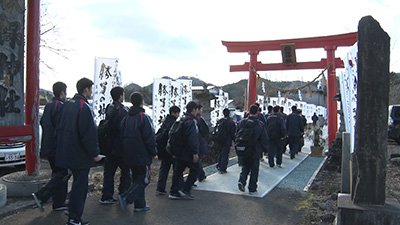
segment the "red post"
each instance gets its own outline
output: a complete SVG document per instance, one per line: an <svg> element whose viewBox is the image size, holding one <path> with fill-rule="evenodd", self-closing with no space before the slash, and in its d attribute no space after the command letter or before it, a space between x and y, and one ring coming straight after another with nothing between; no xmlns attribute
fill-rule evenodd
<svg viewBox="0 0 400 225"><path fill-rule="evenodd" d="M333 140L336 138L336 134L338 129L337 124L337 102L333 99L337 94L336 68L335 61L335 51L337 47L335 46L326 46L325 49L327 52L327 62L333 65L328 69L328 86L327 95L328 117L328 133L329 147L333 146L332 145Z"/></svg>
<svg viewBox="0 0 400 225"><path fill-rule="evenodd" d="M256 102L257 96L257 81L256 72L255 73L252 69L253 66L257 72L257 56L259 52L257 51L249 51L250 59L249 71L248 90L248 101L247 110L249 110L250 106L254 104Z"/></svg>
<svg viewBox="0 0 400 225"><path fill-rule="evenodd" d="M29 176L35 172L38 173L38 164L39 154L38 140L39 132L38 128L39 124L38 118L39 96L39 56L40 34L40 0L27 0L28 7L27 12L27 43L26 76L26 92L25 115L25 121L26 125L31 125L33 128L32 140L26 143L26 170Z"/></svg>

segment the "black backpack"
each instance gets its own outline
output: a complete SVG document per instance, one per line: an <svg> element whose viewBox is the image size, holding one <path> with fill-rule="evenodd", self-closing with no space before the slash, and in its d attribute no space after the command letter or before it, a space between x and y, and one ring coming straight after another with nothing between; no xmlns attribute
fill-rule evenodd
<svg viewBox="0 0 400 225"><path fill-rule="evenodd" d="M227 136L228 132L227 131L227 127L226 127L228 122L230 122L225 118L223 118L219 120L214 128L213 133L212 131L212 136L213 140L220 144L222 144L227 140Z"/></svg>
<svg viewBox="0 0 400 225"><path fill-rule="evenodd" d="M280 140L281 136L280 123L279 125L280 119L280 118L275 115L270 115L267 120L267 130L268 136L270 140L274 140L275 141Z"/></svg>
<svg viewBox="0 0 400 225"><path fill-rule="evenodd" d="M167 144L166 149L168 153L174 156L181 156L183 152L185 144L186 139L184 135L184 126L183 124L189 119L183 119L183 118L179 120L174 122L171 128L168 133L169 137Z"/></svg>
<svg viewBox="0 0 400 225"><path fill-rule="evenodd" d="M115 108L111 116L111 118L108 118L101 120L97 129L98 145L99 143L100 154L105 155L111 152L111 151L113 144L113 140L115 136L115 127L113 123L114 120L117 114L118 109L116 108ZM108 108L110 105L106 107Z"/></svg>
<svg viewBox="0 0 400 225"><path fill-rule="evenodd" d="M156 136L156 141L159 159L170 157L170 155L166 150L167 143L169 138L169 134L168 134L174 122L171 121L171 123L165 124L163 124L159 130L157 132L155 136Z"/></svg>
<svg viewBox="0 0 400 225"><path fill-rule="evenodd" d="M253 131L255 126L257 125L258 121L250 120L249 119L244 121L236 135L235 140L235 146L236 156L244 158L248 158L252 157L255 151L255 144L253 140Z"/></svg>

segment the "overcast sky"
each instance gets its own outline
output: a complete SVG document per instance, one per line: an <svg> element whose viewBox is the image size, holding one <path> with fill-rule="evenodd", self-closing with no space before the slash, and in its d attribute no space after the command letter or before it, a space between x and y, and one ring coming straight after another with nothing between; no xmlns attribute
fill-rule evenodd
<svg viewBox="0 0 400 225"><path fill-rule="evenodd" d="M228 53L226 47L220 41L254 41L299 38L332 35L352 32L356 32L359 20L364 16L371 15L378 21L391 38L391 58L390 71L400 72L400 51L398 42L400 30L400 1L396 0L371 1L367 0L338 0L332 1L310 0L299 1L295 0L277 1L255 0L205 0L201 1L177 0L72 0L65 1L54 0L42 0L48 3L47 11L51 16L53 23L59 27L59 35L55 38L65 48L71 50L67 60L42 50L41 59L54 68L54 71L42 69L40 87L50 90L53 83L60 80L68 84L68 96L74 95L76 81L82 77L94 78L94 57L118 58L123 85L133 82L143 86L152 83L154 78L165 76L176 78L180 76L192 76L217 85L224 85L248 78L248 72L229 72L229 66L247 63L250 57L247 53ZM321 70L310 70L308 71L292 71L260 72L261 75L273 80L312 80ZM297 61L318 61L326 56L325 50L321 49L308 51L296 51ZM281 62L281 52L261 52L257 60L263 63ZM336 53L336 57L343 57L349 48L340 48Z"/></svg>

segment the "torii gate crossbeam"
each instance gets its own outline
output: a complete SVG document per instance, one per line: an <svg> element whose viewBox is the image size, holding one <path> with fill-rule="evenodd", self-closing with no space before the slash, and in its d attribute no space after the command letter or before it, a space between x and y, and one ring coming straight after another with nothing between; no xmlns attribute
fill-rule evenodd
<svg viewBox="0 0 400 225"><path fill-rule="evenodd" d="M222 41L222 44L227 47L228 52L232 53L237 52L247 52L250 56L250 62L247 62L242 65L230 65L230 72L249 71L249 76L247 92L248 102L248 107L256 102L256 73L251 69L252 67L257 71L287 70L306 69L322 69L331 64L331 66L328 70L328 91L327 96L328 116L329 146L332 146L332 141L336 138L337 126L337 104L333 97L337 95L336 72L336 68L343 68L344 66L343 61L339 58L335 58L335 52L338 46L353 46L357 41L357 32L328 36L305 38L263 41L241 42L232 42ZM257 61L257 56L260 51L268 51L281 50L281 44L295 44L295 49L323 48L327 53L327 58L320 61L312 62L300 62L295 65L284 65L283 63L267 64L263 64Z"/></svg>

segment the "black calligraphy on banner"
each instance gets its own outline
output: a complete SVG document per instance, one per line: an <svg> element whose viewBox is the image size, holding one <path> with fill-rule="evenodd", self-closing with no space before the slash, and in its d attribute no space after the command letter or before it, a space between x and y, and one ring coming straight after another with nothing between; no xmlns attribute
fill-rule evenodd
<svg viewBox="0 0 400 225"><path fill-rule="evenodd" d="M162 98L160 98L160 102L162 103L161 107L164 108L166 107L166 98L164 97Z"/></svg>
<svg viewBox="0 0 400 225"><path fill-rule="evenodd" d="M101 91L100 89L100 94L104 95L106 93L107 85L108 84L107 81L103 81L105 82L100 83Z"/></svg>
<svg viewBox="0 0 400 225"><path fill-rule="evenodd" d="M100 71L99 76L100 80L104 79L103 78L107 79L113 76L112 75L110 72L111 66L107 66L103 63L102 62Z"/></svg>
<svg viewBox="0 0 400 225"><path fill-rule="evenodd" d="M188 94L189 92L188 86L187 85L183 85L183 92L184 94Z"/></svg>
<svg viewBox="0 0 400 225"><path fill-rule="evenodd" d="M186 106L187 104L187 98L185 95L183 98L182 96L183 105Z"/></svg>

